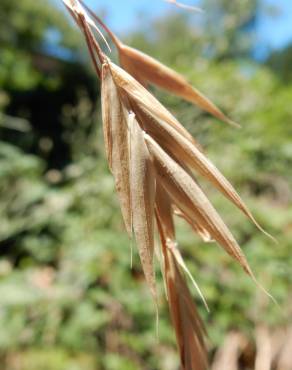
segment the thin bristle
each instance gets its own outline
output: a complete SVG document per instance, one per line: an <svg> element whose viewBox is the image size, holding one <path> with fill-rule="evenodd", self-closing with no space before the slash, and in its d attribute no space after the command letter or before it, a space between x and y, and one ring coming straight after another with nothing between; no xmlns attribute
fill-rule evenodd
<svg viewBox="0 0 292 370"><path fill-rule="evenodd" d="M201 8L194 6L189 5L179 2L175 0L163 0L174 5L180 8L186 9L186 10L198 12L202 13L204 11Z"/></svg>
<svg viewBox="0 0 292 370"><path fill-rule="evenodd" d="M265 295L271 299L276 306L280 307L277 301L273 296L273 295L268 292L264 287L257 279L252 271L250 271L249 274L256 285Z"/></svg>
<svg viewBox="0 0 292 370"><path fill-rule="evenodd" d="M207 302L199 286L195 280L191 273L187 267L179 251L176 247L172 247L174 248L171 248L171 251L179 266L180 266L190 279L193 285L197 291L208 313L210 312L210 310Z"/></svg>
<svg viewBox="0 0 292 370"><path fill-rule="evenodd" d="M258 223L253 215L249 212L249 215L248 215L253 222L254 224L258 229L260 231L266 236L270 239L276 244L279 244L278 240L269 233Z"/></svg>
<svg viewBox="0 0 292 370"><path fill-rule="evenodd" d="M110 29L101 19L98 15L93 12L82 0L79 0L82 5L95 21L98 22L101 26L107 33L110 37L115 46L116 46L118 49L121 44L120 40L117 37Z"/></svg>
<svg viewBox="0 0 292 370"><path fill-rule="evenodd" d="M85 19L87 24L94 28L94 29L100 36L104 42L109 51L110 52L111 52L111 48L103 34L93 21L88 15L86 11L81 4L82 3L78 0L62 0L64 4L65 4L67 8L71 9L74 14L84 16Z"/></svg>
<svg viewBox="0 0 292 370"><path fill-rule="evenodd" d="M91 57L92 63L93 61L94 68L99 78L101 77L101 72L96 60L95 55L93 48L92 42L92 38L85 24L81 20L80 24L84 32L85 37L88 48Z"/></svg>
<svg viewBox="0 0 292 370"><path fill-rule="evenodd" d="M230 124L228 125L235 127L233 128L241 129L242 127L240 124L232 120L227 117L226 118L226 123Z"/></svg>

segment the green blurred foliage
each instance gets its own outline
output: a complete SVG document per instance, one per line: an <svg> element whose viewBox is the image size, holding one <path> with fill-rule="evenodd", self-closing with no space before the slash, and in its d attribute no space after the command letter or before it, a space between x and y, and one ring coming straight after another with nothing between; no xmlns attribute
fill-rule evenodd
<svg viewBox="0 0 292 370"><path fill-rule="evenodd" d="M159 341L156 336L155 309L145 283L134 242L127 240L112 179L105 161L98 99L98 83L87 68L81 66L75 46L80 41L67 40L72 31L68 24L63 24L63 15L49 5L26 1L21 3L21 13L16 7L16 2L1 1L0 13L14 34L12 44L0 36L1 52L0 77L0 215L0 361L4 370L93 370L106 369L111 370L154 369L177 370L178 362L173 332L170 324L162 280L157 268L160 297ZM291 183L292 149L291 108L292 85L285 84L270 70L247 59L239 48L243 34L242 22L253 18L256 4L250 1L243 19L238 7L222 0L213 11L221 13L222 37L202 24L195 33L189 16L174 15L156 21L144 31L128 36L131 43L185 74L193 84L210 97L235 120L242 124L242 130L233 129L174 97L155 90L155 94L177 115L185 126L200 140L209 156L238 189L262 226L278 239L278 244L273 243L207 184L202 181L202 185L240 242L259 280L276 297L281 309L268 300L249 278L213 243L204 245L183 222L177 219L179 240L182 252L190 269L208 300L212 312L207 314L194 291L194 297L208 329L210 350L219 345L228 330L238 328L252 336L255 325L264 321L272 327L287 324L291 315L291 240L292 232ZM47 58L42 46L46 41L47 33L53 26L60 33L64 44L77 60L70 62L59 59L52 69L59 82L53 86L42 82L51 74L30 64L36 50ZM9 62L17 72L12 90L6 86L11 76ZM40 14L33 35L29 25L31 14ZM206 55L205 48L210 42L214 47L211 55ZM133 268L131 268L131 249L133 249ZM213 3L207 2L208 9L213 9Z"/></svg>
<svg viewBox="0 0 292 370"><path fill-rule="evenodd" d="M273 51L269 56L266 62L267 66L268 66L277 73L277 75L281 78L284 83L287 82L291 82L292 80L292 73L291 69L292 59L292 46L291 44L286 47L280 50Z"/></svg>
<svg viewBox="0 0 292 370"><path fill-rule="evenodd" d="M20 2L16 0L1 0L0 7L0 42L1 46L0 55L0 86L9 89L30 89L47 76L39 72L33 62L33 55L41 52L46 46L50 46L50 40L53 38L57 42L59 47L63 47L75 51L79 48L81 39L79 33L75 31L73 27L64 19L64 15L52 4L48 1L23 0Z"/></svg>

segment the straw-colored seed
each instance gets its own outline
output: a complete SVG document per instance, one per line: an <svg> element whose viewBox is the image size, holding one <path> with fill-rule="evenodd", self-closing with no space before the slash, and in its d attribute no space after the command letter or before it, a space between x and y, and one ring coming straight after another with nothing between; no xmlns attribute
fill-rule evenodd
<svg viewBox="0 0 292 370"><path fill-rule="evenodd" d="M184 77L170 68L166 66L150 56L138 50L123 44L120 41L119 46L119 53L121 65L127 71L141 83L144 85L148 83L155 85L184 99L192 103L221 120L234 126L239 126L231 120L209 99L196 89L190 85Z"/></svg>
<svg viewBox="0 0 292 370"><path fill-rule="evenodd" d="M124 221L128 233L131 237L132 232L131 203L130 197L129 158L128 131L125 115L125 109L122 105L118 92L107 64L104 64L102 68L101 92L102 102L102 112L105 146L109 165L114 177L116 188L119 198Z"/></svg>
<svg viewBox="0 0 292 370"><path fill-rule="evenodd" d="M204 337L206 334L203 324L199 317L197 310L184 279L181 274L179 267L173 254L173 250L168 247L167 242L168 235L165 228L165 213L158 212L164 208L163 204L158 205L162 200L160 197L158 204L156 215L159 233L161 239L162 251L164 258L164 274L169 302L169 307L172 320L175 330L181 361L182 370L207 370L207 352Z"/></svg>
<svg viewBox="0 0 292 370"><path fill-rule="evenodd" d="M174 158L185 165L195 170L214 185L220 192L243 212L256 226L260 230L269 237L273 239L257 222L250 211L232 185L215 166L196 145L194 145L188 140L175 130L165 121L151 112L149 108L141 105L136 107L137 109L137 115L143 124L146 131L151 136Z"/></svg>
<svg viewBox="0 0 292 370"><path fill-rule="evenodd" d="M163 228L164 233L168 239L174 240L175 238L175 229L173 217L173 213L172 209L171 200L160 183L158 182L157 181L156 192L156 200L155 204L156 206L156 210L159 214L161 219L162 220L161 225Z"/></svg>
<svg viewBox="0 0 292 370"><path fill-rule="evenodd" d="M211 204L203 192L190 176L166 153L158 145L149 135L145 134L145 139L150 152L153 156L158 178L176 206L191 219L195 218L221 246L235 259L236 259L248 274L252 275L249 265L239 246L217 212Z"/></svg>
<svg viewBox="0 0 292 370"><path fill-rule="evenodd" d="M142 265L146 280L154 297L156 298L155 278L153 266L154 238L154 213L155 191L155 173L148 149L144 141L143 133L136 120L133 114L129 114L128 122L130 133L130 173L131 197L133 227Z"/></svg>
<svg viewBox="0 0 292 370"><path fill-rule="evenodd" d="M128 96L134 100L138 104L150 109L151 113L163 119L184 137L195 145L199 145L189 132L175 119L172 115L153 95L131 76L125 71L112 62L108 62L114 79L117 86Z"/></svg>

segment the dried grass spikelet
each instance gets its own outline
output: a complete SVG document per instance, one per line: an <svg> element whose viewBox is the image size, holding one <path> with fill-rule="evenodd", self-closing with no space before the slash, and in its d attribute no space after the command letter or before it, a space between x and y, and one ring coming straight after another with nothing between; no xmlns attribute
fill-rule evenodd
<svg viewBox="0 0 292 370"><path fill-rule="evenodd" d="M97 15L93 12L81 1L81 2L95 20L104 28L111 38L118 51L121 66L145 87L149 84L154 85L167 91L196 105L203 110L209 113L218 119L234 126L239 127L239 125L227 117L214 103L198 90L192 86L190 84L183 76L152 57L134 48L124 44L102 21ZM172 0L169 1L179 6L194 10L196 8L182 4Z"/></svg>
<svg viewBox="0 0 292 370"><path fill-rule="evenodd" d="M153 265L154 239L154 217L155 185L155 178L154 167L140 127L135 118L134 114L130 113L128 117L129 132L130 138L130 173L131 195L133 223L133 228L139 250L140 257L146 280L151 290L152 295L156 298L155 279Z"/></svg>
<svg viewBox="0 0 292 370"><path fill-rule="evenodd" d="M179 166L148 134L144 136L150 152L153 156L157 174L159 181L174 203L188 218L197 220L207 231L232 257L236 259L248 274L252 275L251 270L239 246L222 220L205 195L199 187L184 169Z"/></svg>
<svg viewBox="0 0 292 370"><path fill-rule="evenodd" d="M171 250L172 256L175 260L176 264L188 275L204 304L207 310L209 310L207 303L198 285L189 271L184 262L176 243L174 222L173 218L174 212L174 207L172 203L171 199L159 181L157 181L156 191L155 208L155 212L157 223L158 229L160 236L161 241L166 240L167 247ZM163 235L160 233L163 232Z"/></svg>
<svg viewBox="0 0 292 370"><path fill-rule="evenodd" d="M228 118L220 109L198 90L190 85L185 78L178 73L158 61L152 57L138 50L123 44L119 44L119 53L121 66L137 79L141 83L145 86L151 84L161 88L187 101L196 105L203 110L213 115L218 119L237 127L240 126Z"/></svg>
<svg viewBox="0 0 292 370"><path fill-rule="evenodd" d="M161 186L157 186L156 203L156 218L162 246L162 252L164 259L164 269L163 273L166 285L170 312L176 335L178 348L180 353L181 365L183 370L204 370L208 368L207 353L205 342L206 331L200 318L185 281L182 275L175 253L176 246L174 240L175 234L170 200L164 191Z"/></svg>
<svg viewBox="0 0 292 370"><path fill-rule="evenodd" d="M269 234L265 232L257 222L232 185L210 161L202 152L198 143L192 138L188 132L154 96L125 71L113 63L110 63L112 74L116 84L121 91L125 94L141 124L146 132L151 136L173 157L181 161L190 168L195 170L201 175L209 181L244 213L260 230L273 239Z"/></svg>
<svg viewBox="0 0 292 370"><path fill-rule="evenodd" d="M113 77L118 88L126 95L133 106L133 108L137 116L139 114L138 110L142 108L149 112L153 115L158 117L163 120L169 125L177 132L181 134L185 139L200 149L200 145L192 136L158 100L155 97L127 72L113 63L109 61L110 66ZM137 113L134 104L138 105L137 106Z"/></svg>
<svg viewBox="0 0 292 370"><path fill-rule="evenodd" d="M258 226L252 215L230 183L202 152L200 146L189 133L157 99L130 74L112 62L102 51L92 32L92 24L83 8L75 7L79 2L75 0L72 7L70 0L66 0L66 5L84 34L97 73L101 80L102 111L104 138L107 158L114 178L125 225L129 235L135 237L146 281L155 300L157 296L153 261L155 225L160 236L162 254L164 259L163 270L171 316L175 330L183 370L207 370L207 359L205 343L205 332L184 278L183 273L190 274L177 247L175 236L174 215L184 218L204 241L215 240L230 254L255 281L254 276L244 255L232 234L197 183L192 171L194 170L209 181L218 189ZM174 84L174 78L167 75L164 68L164 79L170 79L169 85ZM204 300L196 282L191 278L204 302ZM141 66L142 80L147 75Z"/></svg>
<svg viewBox="0 0 292 370"><path fill-rule="evenodd" d="M114 81L119 91L124 104L133 110L142 129L147 132L144 137L156 167L157 181L161 182L164 188L169 194L176 206L186 215L186 219L194 220L234 258L252 278L256 280L241 249L227 227L200 188L186 170L181 167L176 159L178 155L181 161L193 164L199 172L214 184L260 228L243 202L231 185L216 168L184 134L185 130L159 102L140 84L126 72L108 59L107 62ZM159 135L162 126L164 128L163 135ZM144 113L148 114L147 120Z"/></svg>
<svg viewBox="0 0 292 370"><path fill-rule="evenodd" d="M104 139L107 157L109 165L114 177L116 188L119 198L124 221L127 231L130 236L132 235L132 214L130 186L130 163L129 152L127 119L125 109L121 103L118 91L112 77L111 73L107 64L104 64L102 68L101 86L102 114L104 134Z"/></svg>
<svg viewBox="0 0 292 370"><path fill-rule="evenodd" d="M129 96L125 95L125 91L120 91L119 95L120 97L119 104L124 105L124 112L128 112L128 140L130 164L130 176L131 206L132 212L133 228L137 243L143 268L147 282L150 287L152 294L156 297L155 278L153 271L153 237L154 203L159 207L157 198L161 191L155 189L155 181L159 178L154 169L155 168L149 152L148 146L146 145L145 134L130 109ZM162 246L164 258L164 273L168 296L171 316L176 330L176 334L181 358L182 368L188 370L203 370L207 369L207 359L206 350L203 337L204 331L195 306L192 300L187 286L181 272L181 263L179 263L178 255L173 248L167 250ZM102 92L105 88L105 83L110 86L107 79L111 79L111 85L114 81L113 64L109 61L103 66L102 79ZM170 224L166 227L171 231L174 239L174 226L172 221L168 218ZM167 225L167 217L163 216L163 222ZM111 130L106 129L106 138ZM113 140L106 139L108 144ZM112 104L107 104L109 110ZM160 183L156 186L161 189ZM104 123L108 124L108 119ZM109 73L111 77L106 75Z"/></svg>
<svg viewBox="0 0 292 370"><path fill-rule="evenodd" d="M130 236L134 233L138 248L144 273L153 296L156 297L155 280L153 266L154 234L154 213L155 179L154 168L141 130L136 121L134 114L128 111L122 100L112 75L109 62L102 64L101 85L103 124L106 151L110 168L113 174L120 201L123 216L127 231Z"/></svg>

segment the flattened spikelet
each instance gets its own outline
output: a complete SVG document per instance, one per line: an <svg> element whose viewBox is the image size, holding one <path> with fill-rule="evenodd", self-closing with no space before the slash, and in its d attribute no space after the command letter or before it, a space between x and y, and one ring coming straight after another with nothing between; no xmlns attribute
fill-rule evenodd
<svg viewBox="0 0 292 370"><path fill-rule="evenodd" d="M118 92L113 80L107 64L104 64L102 68L101 90L102 106L102 113L105 147L110 168L114 176L116 189L119 197L123 217L128 234L131 236L132 232L131 207L130 190L129 157L128 130L125 115L125 109L122 105Z"/></svg>
<svg viewBox="0 0 292 370"><path fill-rule="evenodd" d="M156 203L156 217L160 218L159 224L162 229L161 231L164 235L165 242L168 248L171 249L172 256L175 260L176 264L186 273L191 280L193 285L197 291L205 306L208 312L209 309L206 301L198 285L191 274L184 262L179 250L178 250L176 241L175 240L175 232L173 218L173 211L170 198L164 189L157 180Z"/></svg>
<svg viewBox="0 0 292 370"><path fill-rule="evenodd" d="M218 119L237 127L240 126L231 120L209 99L196 89L190 85L184 77L175 71L148 55L138 50L120 43L119 44L119 53L121 66L126 70L142 84L145 85L148 83L155 85L184 99L196 105L205 111L211 114Z"/></svg>
<svg viewBox="0 0 292 370"><path fill-rule="evenodd" d="M153 114L166 122L171 126L184 137L195 145L199 145L196 141L190 134L172 115L163 105L138 82L131 76L125 71L113 63L109 61L109 64L115 83L123 92L126 95L130 98L140 106L144 106L146 110L148 110Z"/></svg>
<svg viewBox="0 0 292 370"><path fill-rule="evenodd" d="M145 134L145 140L150 152L153 156L158 178L176 206L191 219L196 219L208 232L234 259L238 261L245 271L251 276L253 275L246 259L236 241L219 215L200 188L188 174L170 157L159 146L149 135Z"/></svg>
<svg viewBox="0 0 292 370"><path fill-rule="evenodd" d="M156 211L160 216L161 222L161 226L163 229L164 234L166 237L166 239L174 240L175 238L175 229L173 217L172 213L173 213L172 209L171 200L166 192L159 182L157 182L156 187L156 203L155 201Z"/></svg>
<svg viewBox="0 0 292 370"><path fill-rule="evenodd" d="M153 266L154 236L154 212L155 190L155 174L153 165L149 153L148 149L144 141L143 133L136 120L132 112L129 116L128 122L130 133L130 173L131 197L133 227L134 233L139 251L141 261L146 280L150 288L152 295L156 298L155 278Z"/></svg>
<svg viewBox="0 0 292 370"><path fill-rule="evenodd" d="M220 192L243 212L255 225L262 232L273 240L276 240L260 226L250 211L232 185L198 147L199 146L193 144L179 133L172 128L169 124L159 117L149 111L148 107L141 105L136 107L137 111L137 115L144 124L145 129L150 136L154 137L161 147L162 147L173 157L196 171L215 186Z"/></svg>
<svg viewBox="0 0 292 370"><path fill-rule="evenodd" d="M181 366L183 370L206 370L208 366L207 353L204 337L206 334L203 324L199 317L195 304L194 304L188 288L182 276L178 265L172 251L167 245L167 235L165 231L163 215L157 210L156 215L158 227L162 245L162 251L164 259L164 276L167 289L167 293L169 301L169 308L176 335L178 347L180 352Z"/></svg>

